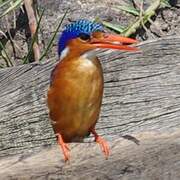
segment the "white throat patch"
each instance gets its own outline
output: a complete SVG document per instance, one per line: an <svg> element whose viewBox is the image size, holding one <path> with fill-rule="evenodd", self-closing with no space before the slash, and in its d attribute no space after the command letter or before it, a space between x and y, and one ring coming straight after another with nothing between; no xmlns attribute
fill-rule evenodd
<svg viewBox="0 0 180 180"><path fill-rule="evenodd" d="M96 51L95 50L91 50L89 51L88 51L85 53L81 55L81 57L86 58L90 60L94 59L96 55Z"/></svg>
<svg viewBox="0 0 180 180"><path fill-rule="evenodd" d="M60 59L61 60L66 57L69 52L69 48L67 47L61 52Z"/></svg>

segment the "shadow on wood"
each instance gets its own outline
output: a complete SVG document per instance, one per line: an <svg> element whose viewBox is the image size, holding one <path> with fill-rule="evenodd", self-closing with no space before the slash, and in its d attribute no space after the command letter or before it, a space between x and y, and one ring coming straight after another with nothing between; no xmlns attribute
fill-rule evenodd
<svg viewBox="0 0 180 180"><path fill-rule="evenodd" d="M163 134L148 132L136 136L141 140L141 145L138 146L131 142L124 140L117 139L111 142L111 157L106 161L100 152L99 147L94 144L71 144L72 151L71 152L71 162L65 164L62 156L57 145L50 148L44 148L40 153L30 154L27 156L16 156L4 159L0 161L0 175L2 179L68 179L95 179L124 179L140 180L159 179L163 179L178 180L180 177L180 142L180 132L173 133L168 135L164 133Z"/></svg>
<svg viewBox="0 0 180 180"><path fill-rule="evenodd" d="M99 151L98 147L94 144L84 144L73 145L71 164L64 165L61 154L58 149L56 143L53 131L48 118L48 113L46 105L46 94L49 81L50 73L55 64L53 59L46 63L36 65L32 64L11 68L4 69L0 71L0 135L0 174L3 179L22 178L50 179L59 177L64 178L84 179L86 177L90 179L158 179L180 179L180 146L179 142L180 136L180 59L180 37L173 36L162 39L145 42L138 46L143 50L135 53L104 51L99 53L99 57L102 61L104 71L105 83L105 89L102 110L100 119L97 125L97 131L111 142L112 151L112 155L109 160L105 161ZM134 143L119 139L121 135L134 134L141 140L140 146L135 145Z"/></svg>

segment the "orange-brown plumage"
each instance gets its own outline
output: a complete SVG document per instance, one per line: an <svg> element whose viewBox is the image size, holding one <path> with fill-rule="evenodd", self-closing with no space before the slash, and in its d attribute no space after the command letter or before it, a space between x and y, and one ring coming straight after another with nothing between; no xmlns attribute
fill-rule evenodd
<svg viewBox="0 0 180 180"><path fill-rule="evenodd" d="M69 160L69 149L67 143L69 142L80 141L87 135L91 133L95 136L95 141L100 145L102 150L107 158L109 155L109 147L105 140L96 133L95 129L95 125L98 119L100 111L103 93L103 74L101 65L97 57L93 55L92 50L98 48L102 48L121 49L131 51L137 50L137 48L128 46L121 43L134 43L137 41L132 39L104 33L101 25L85 20L81 20L69 25L67 29L63 32L59 42L59 49L60 61L56 66L51 75L51 83L48 92L48 102L49 112L53 127L64 155L65 160Z"/></svg>
<svg viewBox="0 0 180 180"><path fill-rule="evenodd" d="M90 133L90 129L94 127L98 118L102 99L103 89L103 80L102 69L99 60L96 58L89 60L87 58L81 57L69 58L68 56L60 62L56 67L53 74L51 87L48 92L48 104L50 111L50 117L54 122L54 127L55 133L61 133L65 142L69 142L82 139L85 136Z"/></svg>

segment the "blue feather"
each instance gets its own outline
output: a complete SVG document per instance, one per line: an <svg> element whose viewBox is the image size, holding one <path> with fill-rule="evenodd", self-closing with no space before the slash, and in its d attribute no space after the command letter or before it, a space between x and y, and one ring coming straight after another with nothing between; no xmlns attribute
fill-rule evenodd
<svg viewBox="0 0 180 180"><path fill-rule="evenodd" d="M79 20L70 24L66 25L64 30L61 35L58 42L58 55L60 56L62 51L63 51L66 46L67 42L72 39L78 37L80 33L85 33L89 35L91 35L92 32L99 31L103 31L103 26L101 24L92 22L88 20L82 19L80 20Z"/></svg>

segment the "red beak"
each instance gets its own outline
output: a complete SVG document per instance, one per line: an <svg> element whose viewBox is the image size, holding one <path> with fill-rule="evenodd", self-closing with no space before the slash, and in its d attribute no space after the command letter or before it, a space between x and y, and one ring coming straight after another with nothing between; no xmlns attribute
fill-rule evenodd
<svg viewBox="0 0 180 180"><path fill-rule="evenodd" d="M139 49L135 47L131 47L127 45L124 44L133 44L138 42L137 40L129 38L124 37L117 35L107 34L103 34L103 37L99 38L93 38L91 42L92 45L98 48L103 48L114 49L130 51L138 51Z"/></svg>

